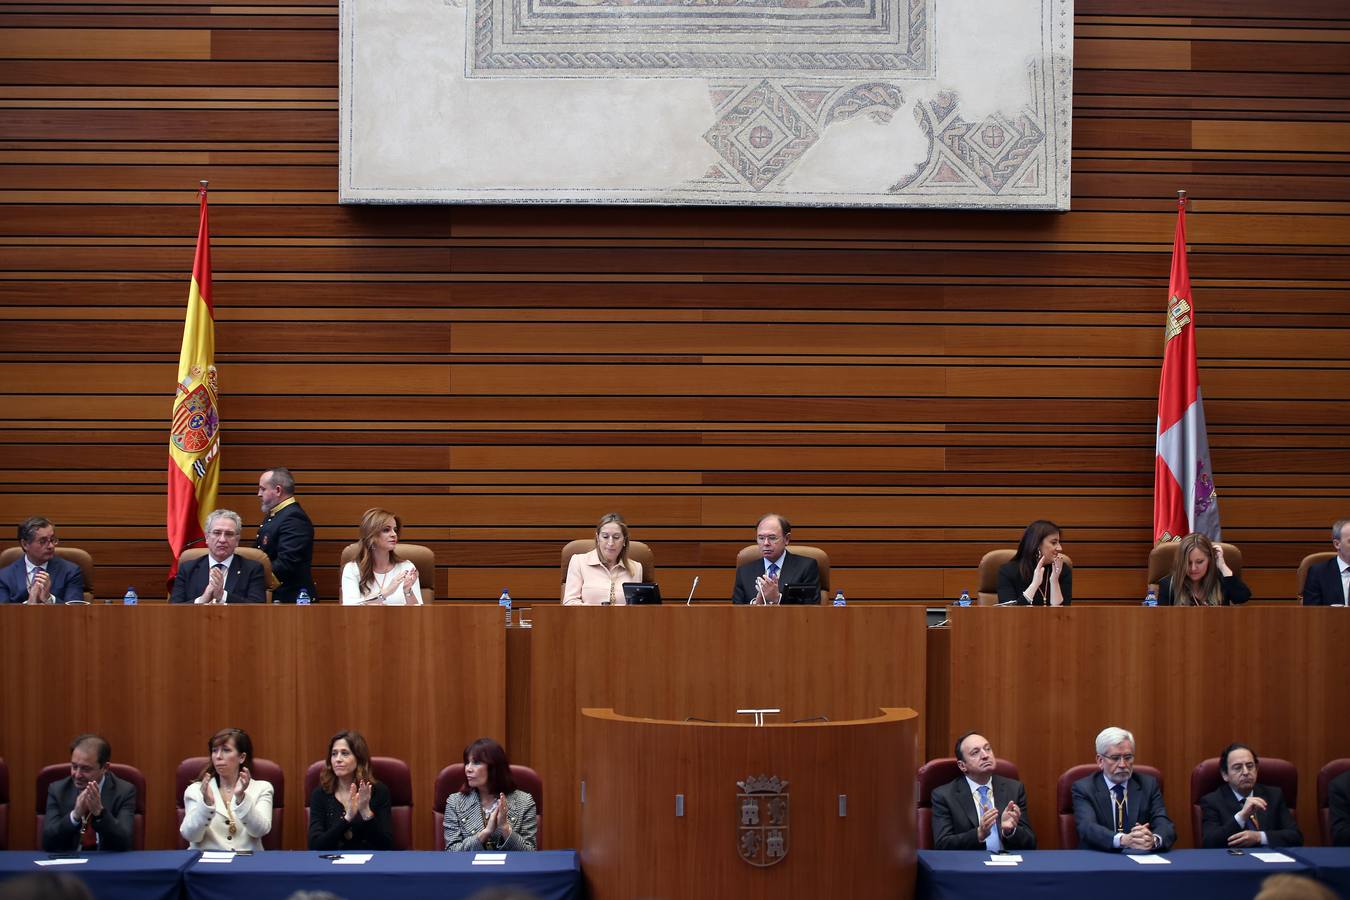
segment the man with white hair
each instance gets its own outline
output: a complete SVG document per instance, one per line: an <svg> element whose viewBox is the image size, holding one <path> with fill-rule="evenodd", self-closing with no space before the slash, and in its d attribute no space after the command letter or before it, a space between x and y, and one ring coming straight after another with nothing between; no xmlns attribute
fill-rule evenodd
<svg viewBox="0 0 1350 900"><path fill-rule="evenodd" d="M236 553L242 529L241 517L236 513L225 509L212 511L207 518L205 533L208 555L181 562L175 577L171 597L171 603L216 604L264 603L265 599L264 571L261 564Z"/></svg>
<svg viewBox="0 0 1350 900"><path fill-rule="evenodd" d="M1175 828L1166 811L1161 790L1153 777L1134 771L1136 742L1131 732L1111 725L1099 733L1096 739L1096 762L1101 772L1079 780L1072 785L1073 806L1080 846L1109 852L1122 851L1165 852L1176 840Z"/></svg>

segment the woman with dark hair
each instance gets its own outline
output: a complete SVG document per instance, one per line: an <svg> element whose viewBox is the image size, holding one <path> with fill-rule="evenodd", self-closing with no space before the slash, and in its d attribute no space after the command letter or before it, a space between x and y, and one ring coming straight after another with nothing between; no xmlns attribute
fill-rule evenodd
<svg viewBox="0 0 1350 900"><path fill-rule="evenodd" d="M446 851L514 850L535 851L536 815L535 800L528 792L516 789L505 750L494 739L481 738L466 747L463 754L466 783L461 791L448 796L444 816L444 841Z"/></svg>
<svg viewBox="0 0 1350 900"><path fill-rule="evenodd" d="M371 770L370 753L364 737L358 732L347 730L336 733L330 740L328 756L320 776L320 783L311 795L308 846L310 850L387 850L393 848L390 793L387 787L375 780Z"/></svg>
<svg viewBox="0 0 1350 900"><path fill-rule="evenodd" d="M225 728L214 734L208 741L209 760L199 776L200 780L189 785L184 792L184 816L179 832L193 850L263 850L261 838L269 833L272 825L273 786L266 781L252 778L248 767L253 759L253 748L249 736L239 728Z"/></svg>
<svg viewBox="0 0 1350 900"><path fill-rule="evenodd" d="M1000 567L998 575L998 598L1000 603L1015 603L1019 605L1037 605L1066 606L1072 603L1072 567L1066 563L1061 551L1060 527L1047 520L1036 520L1025 529L1016 553L1010 562Z"/></svg>
<svg viewBox="0 0 1350 900"><path fill-rule="evenodd" d="M402 529L401 519L389 510L373 508L364 512L360 526L357 557L343 567L341 582L341 600L344 605L422 605L419 574L415 564L397 555L396 548Z"/></svg>
<svg viewBox="0 0 1350 900"><path fill-rule="evenodd" d="M1224 560L1222 546L1201 533L1191 533L1180 540L1172 573L1159 580L1158 605L1200 605L1209 606L1245 604L1251 597L1251 590L1231 569Z"/></svg>
<svg viewBox="0 0 1350 900"><path fill-rule="evenodd" d="M625 583L640 583L642 579L642 566L628 557L629 535L628 526L619 513L608 513L601 518L597 526L595 549L587 553L573 555L569 561L562 601L563 605L623 605L626 600L621 586Z"/></svg>

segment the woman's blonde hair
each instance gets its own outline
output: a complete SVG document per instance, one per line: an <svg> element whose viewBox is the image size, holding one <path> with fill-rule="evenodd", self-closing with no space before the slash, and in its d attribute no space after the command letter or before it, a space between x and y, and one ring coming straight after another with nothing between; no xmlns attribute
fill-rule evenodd
<svg viewBox="0 0 1350 900"><path fill-rule="evenodd" d="M380 508L371 508L364 513L360 524L359 545L357 560L359 575L359 590L364 593L374 584L374 568L376 560L372 545L387 523L393 521L397 533L401 535L402 527L401 519L390 511ZM389 562L393 566L402 560L392 549L389 553Z"/></svg>
<svg viewBox="0 0 1350 900"><path fill-rule="evenodd" d="M1216 606L1223 604L1222 583L1221 576L1215 563L1215 551L1213 542L1205 535L1200 533L1190 533L1180 540L1172 573L1172 596L1174 605L1201 605ZM1188 573L1188 560L1192 550L1200 549L1210 561L1205 576L1200 580L1198 601L1191 589Z"/></svg>

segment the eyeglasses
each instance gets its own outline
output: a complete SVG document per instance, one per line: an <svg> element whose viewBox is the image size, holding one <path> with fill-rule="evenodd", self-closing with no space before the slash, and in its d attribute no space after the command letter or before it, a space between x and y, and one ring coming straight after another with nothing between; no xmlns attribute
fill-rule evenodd
<svg viewBox="0 0 1350 900"><path fill-rule="evenodd" d="M1116 765L1119 765L1123 763L1133 763L1135 758L1134 754L1118 754L1101 757Z"/></svg>
<svg viewBox="0 0 1350 900"><path fill-rule="evenodd" d="M211 537L224 539L225 538L237 538L240 532L233 531L214 530L209 533Z"/></svg>
<svg viewBox="0 0 1350 900"><path fill-rule="evenodd" d="M42 536L27 542L41 547L56 546L59 544L59 538L55 536Z"/></svg>

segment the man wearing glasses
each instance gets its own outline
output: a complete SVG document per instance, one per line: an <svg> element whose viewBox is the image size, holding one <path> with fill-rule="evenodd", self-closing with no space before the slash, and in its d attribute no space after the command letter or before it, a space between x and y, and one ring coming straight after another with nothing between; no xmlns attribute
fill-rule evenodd
<svg viewBox="0 0 1350 900"><path fill-rule="evenodd" d="M1076 781L1072 787L1073 806L1080 846L1105 851L1165 852L1176 840L1175 828L1167 813L1157 781L1151 776L1134 771L1135 751L1134 737L1129 731L1112 726L1099 733L1096 739L1096 762L1101 772Z"/></svg>
<svg viewBox="0 0 1350 900"><path fill-rule="evenodd" d="M55 554L59 543L54 526L47 518L32 516L18 526L18 537L23 553L20 559L0 571L0 603L52 604L83 600L83 578L79 566Z"/></svg>
<svg viewBox="0 0 1350 900"><path fill-rule="evenodd" d="M264 571L261 564L236 553L242 527L241 518L233 511L222 509L213 511L207 518L205 538L209 554L181 563L175 578L171 598L172 603L216 604L265 603Z"/></svg>
<svg viewBox="0 0 1350 900"><path fill-rule="evenodd" d="M1223 752L1219 759L1221 777L1224 783L1216 790L1201 799L1202 817L1202 846L1208 848L1275 847L1302 846L1303 838L1301 832L1289 811L1280 789L1257 782L1259 761L1251 747L1233 742Z"/></svg>

